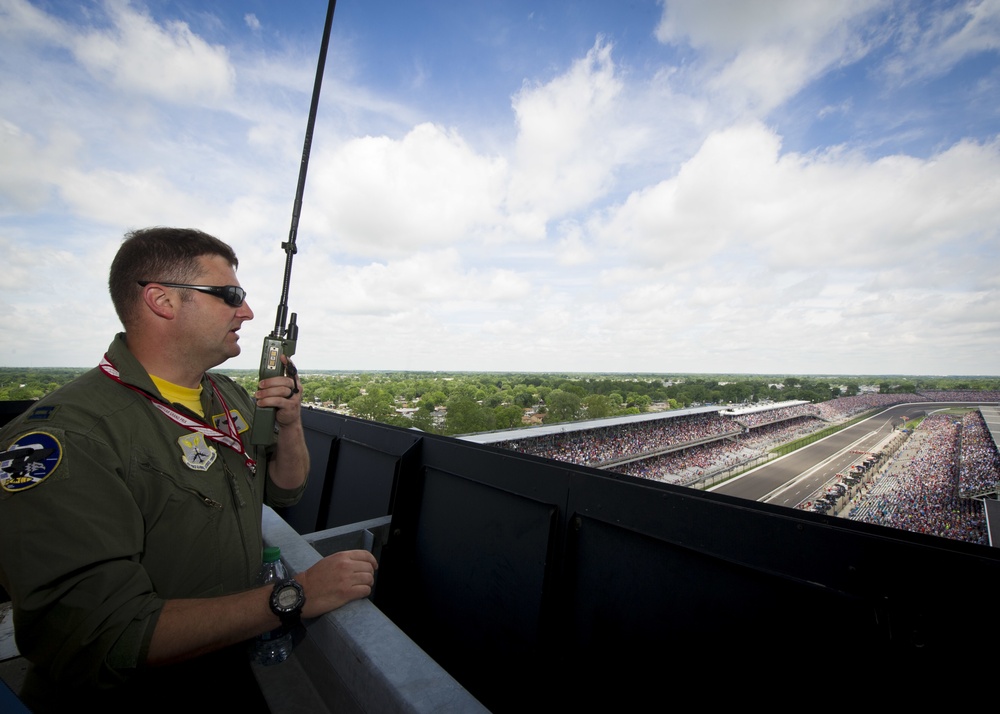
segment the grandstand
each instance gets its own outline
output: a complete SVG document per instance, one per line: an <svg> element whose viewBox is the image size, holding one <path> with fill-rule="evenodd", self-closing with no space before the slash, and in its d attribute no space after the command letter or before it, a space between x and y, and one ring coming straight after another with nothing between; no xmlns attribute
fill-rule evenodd
<svg viewBox="0 0 1000 714"><path fill-rule="evenodd" d="M464 440L676 485L701 487L771 459L770 449L871 410L899 404L927 402L931 413L941 397L971 400L979 393L962 391L898 395L871 394L837 399L819 404L797 401L738 407L713 406L524 428L463 436ZM924 421L938 435L930 441L923 435L906 452L909 458L893 459L893 454L906 443L905 434L887 439L885 452L874 455L862 454L854 472L839 475L798 508L828 512L873 523L983 543L987 542L983 498L996 499L1000 490L1000 458L997 447L1000 408L987 405L963 418L933 415ZM921 501L918 508L911 507L916 497Z"/></svg>
<svg viewBox="0 0 1000 714"><path fill-rule="evenodd" d="M982 408L959 416L942 412L927 416L913 435L903 446L867 484L862 497L852 505L848 517L854 520L985 545L989 540L986 517L986 502L996 499L1000 474L1000 459L995 438L986 430Z"/></svg>
<svg viewBox="0 0 1000 714"><path fill-rule="evenodd" d="M767 449L778 442L813 432L826 424L815 406L803 401L788 401L750 407L705 406L657 413L634 415L473 434L460 437L465 440L559 460L682 485L691 485L714 474L768 458Z"/></svg>

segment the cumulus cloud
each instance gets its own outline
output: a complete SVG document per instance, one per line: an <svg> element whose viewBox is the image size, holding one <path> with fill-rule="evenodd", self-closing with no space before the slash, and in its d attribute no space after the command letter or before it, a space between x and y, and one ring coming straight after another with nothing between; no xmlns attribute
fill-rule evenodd
<svg viewBox="0 0 1000 714"><path fill-rule="evenodd" d="M634 267L605 274L608 284L622 288L614 307L625 332L632 323L669 338L671 355L695 359L699 348L720 357L734 344L754 345L753 356L762 369L777 356L761 348L768 343L795 345L840 345L857 355L859 345L921 342L930 332L942 340L979 343L978 330L996 330L1000 321L992 311L999 302L995 269L1000 238L993 217L1000 214L1000 144L962 142L926 160L897 155L871 161L858 154L837 149L810 154L782 153L780 137L757 122L713 134L673 178L636 193L589 226L589 231ZM647 339L632 335L639 346Z"/></svg>
<svg viewBox="0 0 1000 714"><path fill-rule="evenodd" d="M336 236L339 249L363 255L390 256L424 248L434 248L470 240L480 230L500 220L499 207L505 179L506 163L502 158L478 155L456 132L431 124L420 124L398 141L385 136L356 138L345 143L330 155L318 157L310 182L319 207L317 219L325 224L321 232Z"/></svg>
<svg viewBox="0 0 1000 714"><path fill-rule="evenodd" d="M615 169L640 137L624 130L618 98L622 90L622 80L616 75L611 44L599 40L583 59L576 62L567 72L545 84L523 88L513 100L518 130L515 164L508 197L508 207L513 212L541 210L547 216L558 216L585 206L606 191Z"/></svg>
<svg viewBox="0 0 1000 714"><path fill-rule="evenodd" d="M633 254L638 262L657 261L685 264L754 245L765 263L778 269L820 263L828 267L847 268L859 264L886 264L914 251L937 257L938 251L969 252L977 241L997 235L991 219L1000 212L1000 145L963 142L927 160L892 155L871 162L860 155L838 149L807 155L781 152L780 136L757 122L713 134L675 177L635 193L592 228L596 234Z"/></svg>
<svg viewBox="0 0 1000 714"><path fill-rule="evenodd" d="M72 49L79 61L97 76L106 77L119 88L175 102L217 102L232 95L235 71L231 65L225 48L211 45L193 33L185 22L170 21L161 26L147 15L137 11L125 0L106 0L104 5L113 27L105 29L93 29L73 38Z"/></svg>

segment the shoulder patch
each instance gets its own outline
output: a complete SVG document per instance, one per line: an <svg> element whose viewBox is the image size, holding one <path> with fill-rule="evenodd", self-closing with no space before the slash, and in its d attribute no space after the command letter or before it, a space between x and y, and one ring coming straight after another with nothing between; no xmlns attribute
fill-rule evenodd
<svg viewBox="0 0 1000 714"><path fill-rule="evenodd" d="M62 446L53 435L43 432L31 432L20 437L4 452L0 454L0 486L5 491L13 493L29 489L37 485L54 473L62 458Z"/></svg>

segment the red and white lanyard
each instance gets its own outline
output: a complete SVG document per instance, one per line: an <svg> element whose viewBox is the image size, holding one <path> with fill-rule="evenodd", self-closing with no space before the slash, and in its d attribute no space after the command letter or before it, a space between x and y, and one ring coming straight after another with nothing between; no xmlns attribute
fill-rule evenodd
<svg viewBox="0 0 1000 714"><path fill-rule="evenodd" d="M147 392L122 380L119 372L106 353L100 362L99 367L106 376L146 398L159 410L173 422L193 432L199 432L209 439L233 450L244 457L248 468L254 474L256 470L256 463L245 450L233 417L224 399L212 379L208 378L216 397L223 408L229 433L227 434L203 422L197 421L178 411L168 404L157 399Z"/></svg>

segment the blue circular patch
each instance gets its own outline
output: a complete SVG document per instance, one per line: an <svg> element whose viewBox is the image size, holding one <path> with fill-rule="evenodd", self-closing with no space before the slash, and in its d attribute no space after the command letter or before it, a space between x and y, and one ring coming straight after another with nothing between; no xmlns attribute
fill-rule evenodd
<svg viewBox="0 0 1000 714"><path fill-rule="evenodd" d="M21 436L4 452L0 454L0 486L4 490L12 493L32 488L46 479L54 472L61 461L62 453L62 446L55 437L45 432L33 432Z"/></svg>

